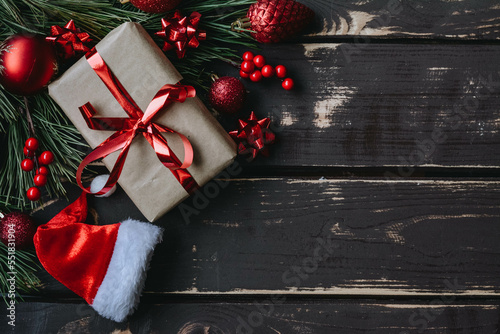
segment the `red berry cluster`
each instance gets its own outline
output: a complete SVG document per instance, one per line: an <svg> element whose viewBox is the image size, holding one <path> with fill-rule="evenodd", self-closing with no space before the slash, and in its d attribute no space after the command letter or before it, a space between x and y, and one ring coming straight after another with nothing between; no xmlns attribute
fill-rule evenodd
<svg viewBox="0 0 500 334"><path fill-rule="evenodd" d="M270 65L266 65L265 59L262 55L258 55L254 56L253 52L247 51L242 56L243 60L241 64L240 76L243 78L250 78L251 81L256 82L261 81L263 77L266 78L272 78L275 74L277 78L284 79L282 82L282 87L286 90L291 90L295 84L291 78L286 78L287 70L285 66L281 65L276 66L275 68Z"/></svg>
<svg viewBox="0 0 500 334"><path fill-rule="evenodd" d="M52 152L48 151L43 151L37 159L35 152L39 146L38 140L32 137L27 139L23 150L25 155L27 158L23 159L21 163L21 169L24 171L29 172L36 168L35 172L34 181L35 186L28 189L27 194L28 199L32 201L37 201L41 197L41 193L39 187L44 186L47 182L47 176L49 172L48 168L44 165L48 165L54 161L54 156ZM39 168L38 164L42 164Z"/></svg>

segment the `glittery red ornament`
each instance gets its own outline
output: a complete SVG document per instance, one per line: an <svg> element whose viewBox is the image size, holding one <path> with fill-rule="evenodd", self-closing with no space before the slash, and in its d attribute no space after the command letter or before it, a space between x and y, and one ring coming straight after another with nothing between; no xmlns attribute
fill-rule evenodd
<svg viewBox="0 0 500 334"><path fill-rule="evenodd" d="M294 35L303 29L311 22L314 17L314 12L306 6L293 0L261 0L251 5L246 15L250 20L251 24L250 29L256 32L251 34L261 43L276 43Z"/></svg>
<svg viewBox="0 0 500 334"><path fill-rule="evenodd" d="M20 250L24 249L33 244L33 237L36 231L37 227L33 219L29 215L18 212L7 213L1 220L0 225L0 239L5 245L9 246L9 243L14 243L15 249Z"/></svg>
<svg viewBox="0 0 500 334"><path fill-rule="evenodd" d="M130 0L130 3L140 10L150 13L163 13L171 10L175 8L182 0ZM125 0L121 3L126 2Z"/></svg>
<svg viewBox="0 0 500 334"><path fill-rule="evenodd" d="M0 82L6 90L12 93L20 95L29 95L35 93L45 87L49 82L57 70L56 56L53 48L43 37L26 35L13 35L2 43L0 47Z"/></svg>
<svg viewBox="0 0 500 334"><path fill-rule="evenodd" d="M225 76L214 81L211 86L209 92L209 102L216 110L222 113L233 114L241 110L245 102L246 92L245 88L241 81L234 77Z"/></svg>

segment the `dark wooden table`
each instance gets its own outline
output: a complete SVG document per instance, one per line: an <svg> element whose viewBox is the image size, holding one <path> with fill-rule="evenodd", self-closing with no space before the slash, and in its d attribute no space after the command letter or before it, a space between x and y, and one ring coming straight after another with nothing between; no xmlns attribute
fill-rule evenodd
<svg viewBox="0 0 500 334"><path fill-rule="evenodd" d="M240 159L232 176L223 175L205 191L218 193L203 204L194 196L183 203L198 211L187 219L175 208L157 223L165 228L164 241L156 249L139 309L122 325L102 318L74 294L41 270L40 274L46 286L38 296L29 296L17 308L16 333L399 333L498 333L500 324L500 5L499 1L391 0L352 1L304 0L318 14L308 34L284 44L265 46L262 51L269 63L286 65L298 85L293 92L285 92L276 81L258 83L244 82L251 95L245 113L254 110L259 117L271 116L279 142L271 148L272 156L250 163ZM103 225L129 217L145 220L121 189L110 198L89 201ZM78 189L68 184L68 200L60 199L34 214L40 221L46 221L78 196ZM237 75L237 70L226 65L214 64L220 75ZM227 129L235 127L234 118L222 120ZM1 332L7 333L6 320L0 321Z"/></svg>

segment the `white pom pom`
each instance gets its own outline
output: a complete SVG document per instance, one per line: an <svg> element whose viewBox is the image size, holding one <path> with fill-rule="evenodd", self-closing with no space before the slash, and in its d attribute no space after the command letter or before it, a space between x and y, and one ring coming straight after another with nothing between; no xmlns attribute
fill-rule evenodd
<svg viewBox="0 0 500 334"><path fill-rule="evenodd" d="M92 181L90 186L90 190L92 193L96 193L103 189L106 183L110 176L109 174L103 174L105 175L100 175L95 177ZM111 190L106 193L107 194L99 195L94 195L97 197L108 197L112 195L116 190L116 185L114 185Z"/></svg>

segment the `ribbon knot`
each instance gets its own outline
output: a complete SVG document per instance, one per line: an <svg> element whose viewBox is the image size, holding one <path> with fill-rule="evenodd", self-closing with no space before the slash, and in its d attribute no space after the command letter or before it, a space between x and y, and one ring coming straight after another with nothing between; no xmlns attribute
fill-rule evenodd
<svg viewBox="0 0 500 334"><path fill-rule="evenodd" d="M161 163L170 170L175 177L188 193L194 192L199 186L186 168L192 164L194 153L190 142L185 136L165 126L152 121L153 117L160 111L173 102L183 102L190 97L194 97L196 93L193 87L179 84L172 85L167 84L159 89L144 113L139 107L111 71L99 54L94 49L86 55L88 62L127 114L129 118L111 117L95 117L96 111L89 101L79 108L89 128L94 130L115 131L112 135L94 149L88 156L84 158L77 171L77 183L85 192L90 193L89 189L82 186L81 175L85 167L90 163L98 159L103 158L113 152L121 150L105 186L97 194L106 194L118 181L132 141L137 135L142 134L154 150ZM178 158L170 148L162 132L167 132L176 134L181 138L184 149L184 157L182 161Z"/></svg>

